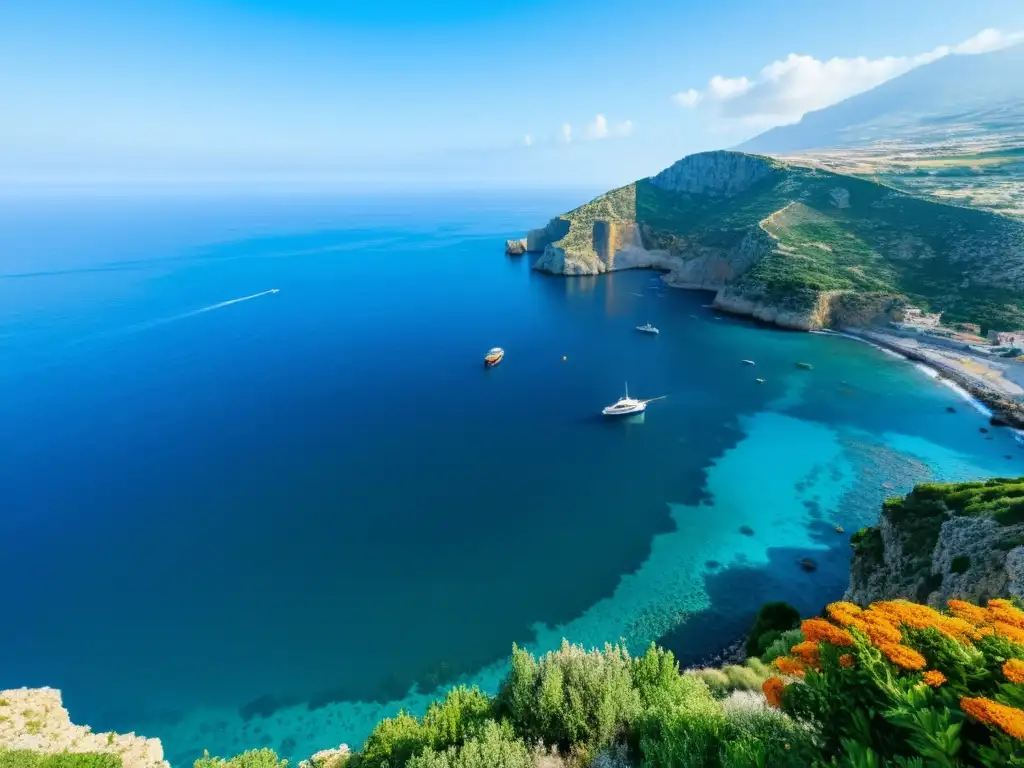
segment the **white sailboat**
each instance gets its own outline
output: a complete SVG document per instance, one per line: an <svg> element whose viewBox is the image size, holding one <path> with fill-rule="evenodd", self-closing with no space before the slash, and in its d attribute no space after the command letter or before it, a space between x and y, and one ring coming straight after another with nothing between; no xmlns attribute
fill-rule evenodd
<svg viewBox="0 0 1024 768"><path fill-rule="evenodd" d="M625 388L625 396L621 398L615 403L602 409L602 414L606 416L618 416L636 414L645 412L648 403L659 399L663 399L665 396L643 400L631 398L628 392L628 381Z"/></svg>

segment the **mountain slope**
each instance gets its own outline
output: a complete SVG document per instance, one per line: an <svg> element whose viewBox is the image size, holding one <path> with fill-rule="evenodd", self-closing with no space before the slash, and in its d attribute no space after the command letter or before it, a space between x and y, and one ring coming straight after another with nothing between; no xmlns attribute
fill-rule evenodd
<svg viewBox="0 0 1024 768"><path fill-rule="evenodd" d="M717 306L789 327L807 329L839 324L861 324L897 308L905 300L946 314L946 318L1002 329L1024 327L1024 224L1001 216L920 199L871 181L736 152L711 152L688 156L657 175L609 192L529 233L529 251L542 253L533 267L560 274L594 274L631 267L655 267L669 270L667 281L675 286L716 290Z"/></svg>
<svg viewBox="0 0 1024 768"><path fill-rule="evenodd" d="M829 107L807 114L796 124L773 128L736 147L737 151L776 155L818 149L865 145L878 140L911 139L922 142L946 139L951 133L963 139L966 135L1016 134L1019 141L1024 121L1024 44L987 54L946 56Z"/></svg>

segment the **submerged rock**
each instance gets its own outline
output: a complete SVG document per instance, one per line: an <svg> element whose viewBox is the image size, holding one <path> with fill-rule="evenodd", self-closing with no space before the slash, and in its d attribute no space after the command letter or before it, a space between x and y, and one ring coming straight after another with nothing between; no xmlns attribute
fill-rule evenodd
<svg viewBox="0 0 1024 768"><path fill-rule="evenodd" d="M744 525L739 528L739 532L744 535L749 536L753 536L755 532L751 527Z"/></svg>
<svg viewBox="0 0 1024 768"><path fill-rule="evenodd" d="M806 557L799 560L798 563L802 570L806 572L813 572L817 570L817 565L815 561L811 558Z"/></svg>

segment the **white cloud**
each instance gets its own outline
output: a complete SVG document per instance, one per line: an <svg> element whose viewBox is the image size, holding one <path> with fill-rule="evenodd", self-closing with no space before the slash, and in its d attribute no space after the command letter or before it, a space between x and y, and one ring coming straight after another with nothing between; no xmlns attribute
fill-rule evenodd
<svg viewBox="0 0 1024 768"><path fill-rule="evenodd" d="M607 138L609 134L608 124L606 119L602 114L597 114L593 122L586 127L585 136L590 140Z"/></svg>
<svg viewBox="0 0 1024 768"><path fill-rule="evenodd" d="M686 108L691 108L697 106L703 98L703 93L693 88L682 91L673 95L673 101L679 105Z"/></svg>
<svg viewBox="0 0 1024 768"><path fill-rule="evenodd" d="M562 140L567 144L572 142L572 129L570 124L564 123L561 130L562 136Z"/></svg>
<svg viewBox="0 0 1024 768"><path fill-rule="evenodd" d="M740 95L748 91L753 85L747 77L729 78L718 75L711 77L708 89L710 96L717 99L730 99Z"/></svg>
<svg viewBox="0 0 1024 768"><path fill-rule="evenodd" d="M529 134L525 134L523 140L524 145L528 148L533 146L533 137Z"/></svg>
<svg viewBox="0 0 1024 768"><path fill-rule="evenodd" d="M958 45L938 47L931 51L911 56L890 56L874 59L865 57L845 58L837 57L823 61L810 56L792 53L767 65L754 77L726 77L718 74L711 78L704 93L692 88L676 94L673 98L680 106L692 107L702 104L720 117L739 119L748 124L763 127L794 122L810 111L820 109L867 90L917 67L951 53L972 54L994 51L1024 41L1024 32L1007 33L994 29L986 29Z"/></svg>
<svg viewBox="0 0 1024 768"><path fill-rule="evenodd" d="M610 126L606 117L601 114L597 114L593 122L587 125L585 129L584 135L587 140L598 140L610 138L619 138L626 137L632 134L633 128L633 124L631 120L627 120Z"/></svg>
<svg viewBox="0 0 1024 768"><path fill-rule="evenodd" d="M1008 47L1024 40L1024 32L1005 33L996 29L988 28L958 45L953 47L952 52L960 54L975 54L989 52Z"/></svg>

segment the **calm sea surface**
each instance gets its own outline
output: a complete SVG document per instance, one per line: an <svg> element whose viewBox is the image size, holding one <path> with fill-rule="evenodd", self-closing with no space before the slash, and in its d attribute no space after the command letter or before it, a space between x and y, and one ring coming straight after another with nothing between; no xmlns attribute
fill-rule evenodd
<svg viewBox="0 0 1024 768"><path fill-rule="evenodd" d="M0 595L0 686L59 686L76 722L161 737L174 766L186 765L205 748L221 754L267 745L294 759L342 742L358 745L374 721L403 707L420 709L436 687L460 679L494 689L513 641L542 652L565 638L591 646L623 637L636 650L659 638L689 662L735 638L763 600L787 599L812 612L841 595L847 581L848 532L876 520L881 500L922 480L1018 474L1024 455L1008 431L979 432L987 420L954 392L904 362L847 339L774 331L715 314L708 295L666 289L652 271L566 279L531 272L529 257L504 257L502 242L587 199L585 192L362 200L314 198L41 199L0 208L0 561L7 579ZM663 396L642 419L607 423L598 412L621 395L626 380L634 397ZM481 357L496 344L507 350L501 366L484 372ZM662 329L657 338L633 330L647 320ZM819 570L805 574L796 562L813 557Z"/></svg>

